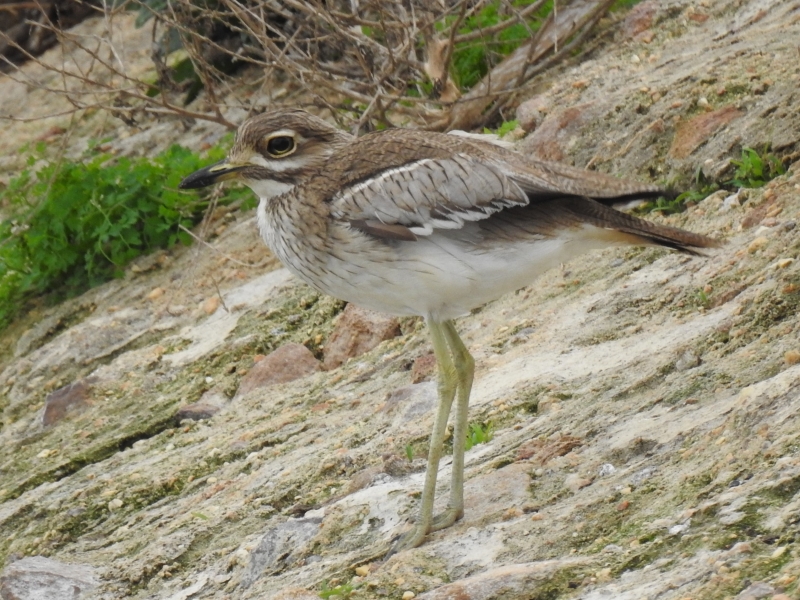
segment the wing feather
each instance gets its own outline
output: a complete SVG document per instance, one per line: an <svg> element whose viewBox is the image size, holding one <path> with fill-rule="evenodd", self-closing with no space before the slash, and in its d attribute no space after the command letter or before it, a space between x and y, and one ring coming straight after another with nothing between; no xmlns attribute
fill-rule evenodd
<svg viewBox="0 0 800 600"><path fill-rule="evenodd" d="M483 220L507 207L528 205L528 197L521 187L497 166L462 154L455 154L446 158L426 158L389 169L377 175L351 185L335 194L331 201L331 214L334 218L346 221L356 228L376 236L392 239L410 239L415 236L431 235L436 229L461 229L466 222ZM401 228L407 228L408 233L402 232Z"/></svg>

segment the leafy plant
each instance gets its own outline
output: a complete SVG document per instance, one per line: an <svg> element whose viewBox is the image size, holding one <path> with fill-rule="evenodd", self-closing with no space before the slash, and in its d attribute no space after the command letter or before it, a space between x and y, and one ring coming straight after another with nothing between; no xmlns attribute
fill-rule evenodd
<svg viewBox="0 0 800 600"><path fill-rule="evenodd" d="M133 258L158 248L166 248L178 243L189 244L191 239L180 227L191 227L199 221L208 205L209 197L180 191L176 187L183 176L223 156L224 150L214 148L205 158L179 146L174 146L152 158L116 158L104 153L94 153L82 162L48 162L45 158L45 147L41 144L28 159L28 165L0 194L0 204L9 217L0 222L0 328L5 327L30 299L38 295L47 295L54 299L73 296L114 277L121 277L125 267ZM243 189L227 190L220 202L228 203L247 194ZM34 166L43 162L44 166L35 170Z"/></svg>
<svg viewBox="0 0 800 600"><path fill-rule="evenodd" d="M413 450L413 446L410 444L406 444L405 447L405 453L407 458L409 462L413 462L414 454Z"/></svg>
<svg viewBox="0 0 800 600"><path fill-rule="evenodd" d="M726 189L732 191L741 188L750 188L761 187L774 178L785 173L786 170L780 158L768 152L766 146L761 153L749 147L743 147L740 161L732 158L731 163L736 169L732 179L719 183L707 179L700 166L695 173L693 189L684 192L674 198L662 197L653 202L646 204L643 208L644 212L658 211L668 214L681 212L689 206L702 200L719 189Z"/></svg>
<svg viewBox="0 0 800 600"><path fill-rule="evenodd" d="M761 187L774 178L785 173L785 168L779 158L768 152L766 146L761 154L749 147L742 148L741 160L730 160L736 168L733 179L726 183L739 188L752 188Z"/></svg>
<svg viewBox="0 0 800 600"><path fill-rule="evenodd" d="M501 137L502 137L515 130L519 125L518 120L512 120L510 121L504 121L497 129L493 131L488 128L484 128L484 133L493 133Z"/></svg>
<svg viewBox="0 0 800 600"><path fill-rule="evenodd" d="M480 423L470 423L465 442L465 449L468 450L477 444L487 443L493 439L494 431L493 423L489 422L484 424Z"/></svg>
<svg viewBox="0 0 800 600"><path fill-rule="evenodd" d="M711 307L711 300L707 293L702 288L698 288L695 292L695 300L698 305L702 307L707 309Z"/></svg>

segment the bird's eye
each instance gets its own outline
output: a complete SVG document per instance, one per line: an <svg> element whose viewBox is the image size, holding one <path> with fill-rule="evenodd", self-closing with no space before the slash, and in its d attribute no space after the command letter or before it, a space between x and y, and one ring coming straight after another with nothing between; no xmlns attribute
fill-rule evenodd
<svg viewBox="0 0 800 600"><path fill-rule="evenodd" d="M267 152L274 157L278 157L286 154L295 149L295 143L293 138L289 136L277 136L270 139L267 143Z"/></svg>

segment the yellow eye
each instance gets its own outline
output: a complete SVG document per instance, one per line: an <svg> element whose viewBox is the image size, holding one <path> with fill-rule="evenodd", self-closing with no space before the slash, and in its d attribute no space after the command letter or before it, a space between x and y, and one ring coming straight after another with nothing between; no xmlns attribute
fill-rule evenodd
<svg viewBox="0 0 800 600"><path fill-rule="evenodd" d="M267 143L267 152L274 157L278 157L287 154L295 149L295 143L293 138L289 136L277 136L270 139Z"/></svg>

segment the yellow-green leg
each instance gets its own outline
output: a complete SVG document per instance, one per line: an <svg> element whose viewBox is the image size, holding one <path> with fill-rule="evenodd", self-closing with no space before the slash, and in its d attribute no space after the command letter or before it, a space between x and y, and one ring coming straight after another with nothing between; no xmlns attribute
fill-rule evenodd
<svg viewBox="0 0 800 600"><path fill-rule="evenodd" d="M448 347L446 325L429 319L427 323L431 334L434 353L438 367L438 388L439 400L430 442L427 470L421 499L419 517L413 529L399 539L389 553L389 555L402 550L419 546L431 529L433 508L438 468L443 449L447 422L456 390L458 378L455 366Z"/></svg>
<svg viewBox="0 0 800 600"><path fill-rule="evenodd" d="M447 321L443 323L445 337L451 352L457 379L456 406L454 418L453 447L450 498L447 509L435 518L430 531L435 531L448 527L464 516L464 497L463 493L465 441L467 432L469 399L474 376L474 360L458 334L453 322Z"/></svg>
<svg viewBox="0 0 800 600"><path fill-rule="evenodd" d="M474 374L474 360L460 338L452 321L438 322L428 320L434 351L438 366L438 384L439 400L430 442L428 461L418 520L412 530L398 540L389 554L418 546L423 542L427 533L448 527L463 516L463 490L465 441L468 418L468 405ZM450 499L447 509L434 520L433 509L438 469L443 449L447 423L453 401L457 397L453 436L453 457Z"/></svg>

